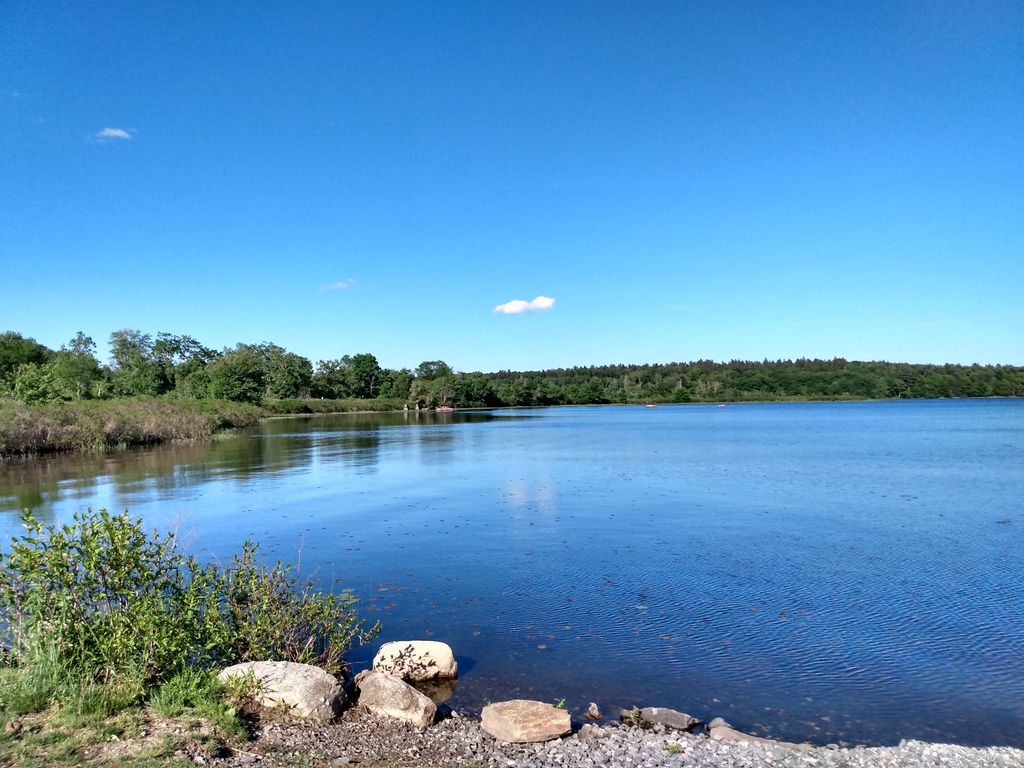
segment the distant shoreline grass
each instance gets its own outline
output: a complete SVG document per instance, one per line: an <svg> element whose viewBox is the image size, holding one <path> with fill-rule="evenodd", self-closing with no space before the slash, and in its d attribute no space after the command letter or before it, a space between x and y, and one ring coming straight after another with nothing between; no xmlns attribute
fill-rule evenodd
<svg viewBox="0 0 1024 768"><path fill-rule="evenodd" d="M97 451L154 445L166 442L207 439L219 432L256 426L263 417L327 413L376 412L402 410L403 401L387 399L365 400L348 399L344 400L294 399L273 401L257 406L221 400L176 400L160 398L132 398L117 400L85 400L57 404L30 406L11 400L0 401L0 459L71 452Z"/></svg>

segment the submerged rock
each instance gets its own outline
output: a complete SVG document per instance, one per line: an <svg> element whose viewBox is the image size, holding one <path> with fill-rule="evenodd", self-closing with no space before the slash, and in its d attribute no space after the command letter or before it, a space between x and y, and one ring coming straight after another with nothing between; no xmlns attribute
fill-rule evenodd
<svg viewBox="0 0 1024 768"><path fill-rule="evenodd" d="M336 678L320 668L300 663L280 661L262 661L237 664L226 668L218 674L218 680L225 682L232 678L251 678L253 685L253 698L261 706L268 708L287 708L290 714L301 718L324 722L332 720L341 709L342 687Z"/></svg>
<svg viewBox="0 0 1024 768"><path fill-rule="evenodd" d="M543 702L527 700L512 700L490 704L484 707L481 717L481 726L483 730L501 741L517 743L544 742L567 735L571 732L571 719L568 711Z"/></svg>
<svg viewBox="0 0 1024 768"><path fill-rule="evenodd" d="M680 730L687 730L701 723L699 719L688 714L671 709L655 707L647 707L640 709L639 717L642 723L649 726L660 725Z"/></svg>
<svg viewBox="0 0 1024 768"><path fill-rule="evenodd" d="M386 643L380 647L373 661L372 667L375 672L384 672L409 681L422 681L440 678L444 679L457 677L457 664L450 646L443 642L422 640L418 641L399 641Z"/></svg>
<svg viewBox="0 0 1024 768"><path fill-rule="evenodd" d="M727 742L742 742L757 743L790 749L812 749L811 745L779 741L756 736L736 730L727 725L716 724L709 728L708 736L714 741Z"/></svg>
<svg viewBox="0 0 1024 768"><path fill-rule="evenodd" d="M433 701L399 678L383 672L370 672L360 678L357 684L359 692L359 705L377 714L402 720L418 727L426 727L434 721L437 709Z"/></svg>
<svg viewBox="0 0 1024 768"><path fill-rule="evenodd" d="M594 720L598 720L602 719L602 714L598 706L595 702L590 702L584 716L587 719Z"/></svg>

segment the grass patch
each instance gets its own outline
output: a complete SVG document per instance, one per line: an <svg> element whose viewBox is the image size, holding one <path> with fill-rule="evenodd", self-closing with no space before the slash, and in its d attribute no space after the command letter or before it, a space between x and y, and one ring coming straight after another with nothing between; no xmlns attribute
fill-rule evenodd
<svg viewBox="0 0 1024 768"><path fill-rule="evenodd" d="M156 398L136 398L110 401L79 401L49 405L29 406L13 401L0 401L0 457L73 451L104 450L111 448L157 444L165 441L207 438L219 430L252 426L258 423L262 411L253 406L217 400L175 400Z"/></svg>

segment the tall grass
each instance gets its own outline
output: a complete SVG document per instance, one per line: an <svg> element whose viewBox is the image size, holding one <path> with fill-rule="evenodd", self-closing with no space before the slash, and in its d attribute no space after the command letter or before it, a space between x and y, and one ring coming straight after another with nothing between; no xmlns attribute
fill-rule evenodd
<svg viewBox="0 0 1024 768"><path fill-rule="evenodd" d="M0 456L10 456L68 451L99 450L110 448L154 444L172 440L205 438L222 429L253 426L258 422L262 411L252 406L217 400L178 401L153 398L138 398L123 400L101 401L80 401L55 405L28 406L12 401L0 401Z"/></svg>

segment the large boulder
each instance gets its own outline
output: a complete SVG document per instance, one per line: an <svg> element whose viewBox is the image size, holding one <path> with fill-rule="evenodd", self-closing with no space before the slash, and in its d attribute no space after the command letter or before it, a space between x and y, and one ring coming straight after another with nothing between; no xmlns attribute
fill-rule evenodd
<svg viewBox="0 0 1024 768"><path fill-rule="evenodd" d="M457 677L457 664L450 646L443 642L422 640L420 641L399 641L386 643L380 647L373 661L372 667L374 671L387 673L409 681L417 681L453 678Z"/></svg>
<svg viewBox="0 0 1024 768"><path fill-rule="evenodd" d="M373 671L361 675L357 682L360 705L377 714L406 721L418 727L426 727L434 721L437 709L433 701L399 678L386 673Z"/></svg>
<svg viewBox="0 0 1024 768"><path fill-rule="evenodd" d="M482 729L499 740L512 743L544 742L567 735L571 732L571 720L569 712L546 703L528 700L511 700L487 705L482 711L481 724Z"/></svg>
<svg viewBox="0 0 1024 768"><path fill-rule="evenodd" d="M340 711L342 699L342 686L336 678L320 668L300 663L280 661L261 661L237 664L224 669L217 675L220 682L226 682L232 677L251 679L253 684L253 697L260 706L271 708L286 708L291 715L320 722L328 722Z"/></svg>

